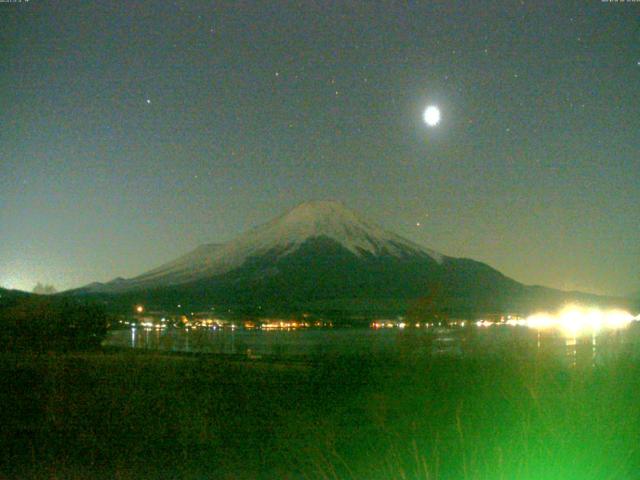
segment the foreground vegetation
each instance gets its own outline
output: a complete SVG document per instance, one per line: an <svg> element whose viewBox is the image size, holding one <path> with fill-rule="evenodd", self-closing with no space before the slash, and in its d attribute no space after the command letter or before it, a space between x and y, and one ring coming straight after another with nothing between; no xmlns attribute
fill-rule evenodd
<svg viewBox="0 0 640 480"><path fill-rule="evenodd" d="M106 334L109 320L104 308L93 303L60 297L22 294L4 291L0 295L0 351L41 352L45 351L94 350L99 347Z"/></svg>
<svg viewBox="0 0 640 480"><path fill-rule="evenodd" d="M232 361L221 357L129 352L99 352L95 353L2 354L0 358L0 478L80 478L353 479L627 479L640 472L640 406L640 364L621 359L603 367L568 367L549 359L499 358L434 359L341 357L301 363Z"/></svg>

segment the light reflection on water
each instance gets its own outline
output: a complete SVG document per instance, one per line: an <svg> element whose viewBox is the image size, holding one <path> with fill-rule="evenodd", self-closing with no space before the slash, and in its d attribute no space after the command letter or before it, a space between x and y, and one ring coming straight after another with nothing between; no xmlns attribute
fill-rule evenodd
<svg viewBox="0 0 640 480"><path fill-rule="evenodd" d="M458 328L454 329L436 328L390 329L351 328L280 330L280 331L202 328L194 330L169 328L165 329L138 328L110 331L104 345L164 351L246 355L251 358L258 356L282 356L286 357L348 354L399 355L415 357L441 355L459 356L476 355L517 355L525 357L543 356L564 359L570 365L598 364L623 356L640 356L640 326L634 323L628 329L602 332L593 332L589 335L567 336L555 331L532 330L525 327L496 326L488 328Z"/></svg>

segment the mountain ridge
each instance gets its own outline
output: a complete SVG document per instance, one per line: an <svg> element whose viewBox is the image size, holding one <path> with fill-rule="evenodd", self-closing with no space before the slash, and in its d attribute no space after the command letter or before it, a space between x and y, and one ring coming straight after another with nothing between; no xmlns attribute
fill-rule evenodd
<svg viewBox="0 0 640 480"><path fill-rule="evenodd" d="M98 296L106 302L118 302L124 306L142 302L168 309L187 304L195 308L209 309L213 305L231 305L250 311L257 309L281 312L317 310L356 313L365 309L385 314L415 312L421 315L470 316L490 312L524 312L542 308L551 309L569 301L618 305L618 300L575 292L564 292L544 287L529 287L510 278L486 264L472 259L450 257L405 239L369 221L335 201L316 201L302 204L274 219L252 229L229 242L205 244L170 262L130 279L116 279L105 284L91 284L64 294Z"/></svg>
<svg viewBox="0 0 640 480"><path fill-rule="evenodd" d="M446 256L403 238L378 226L345 207L341 202L330 200L320 200L301 204L273 220L253 228L228 242L204 244L176 259L128 280L119 278L106 283L93 283L81 288L95 291L114 292L135 288L150 288L169 285L177 285L225 273L239 267L249 258L279 249L281 255L293 252L308 239L324 236L339 242L355 255L390 253L395 256L410 254L427 254L439 263Z"/></svg>

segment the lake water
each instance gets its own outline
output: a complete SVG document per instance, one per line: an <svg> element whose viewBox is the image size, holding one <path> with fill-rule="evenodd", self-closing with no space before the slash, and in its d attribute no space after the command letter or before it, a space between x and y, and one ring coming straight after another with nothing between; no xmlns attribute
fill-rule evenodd
<svg viewBox="0 0 640 480"><path fill-rule="evenodd" d="M260 330L199 328L190 330L171 328L160 329L150 328L137 328L110 331L103 345L163 351L242 355L249 358L264 357L300 357L355 354L389 355L411 357L440 356L499 355L507 353L516 353L523 356L546 355L558 357L570 364L587 363L596 364L620 357L640 357L640 325L636 322L626 329L574 336L568 336L557 331L540 331L522 327L503 326L454 328L450 329L436 327L426 328L307 328L292 330Z"/></svg>

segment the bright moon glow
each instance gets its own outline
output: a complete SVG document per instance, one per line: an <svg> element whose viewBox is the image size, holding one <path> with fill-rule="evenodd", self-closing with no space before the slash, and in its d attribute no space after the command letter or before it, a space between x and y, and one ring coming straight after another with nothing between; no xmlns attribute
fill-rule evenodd
<svg viewBox="0 0 640 480"><path fill-rule="evenodd" d="M432 105L427 107L424 112L423 117L424 121L428 126L433 127L439 124L441 117L440 111L437 107Z"/></svg>
<svg viewBox="0 0 640 480"><path fill-rule="evenodd" d="M561 331L564 335L575 336L584 333L594 334L602 330L614 330L623 329L629 326L632 322L640 319L625 311L621 310L608 310L604 311L596 308L587 308L571 305L554 314L550 314L545 312L532 315L523 320L510 320L506 323L513 325L521 325L538 330L557 329Z"/></svg>

